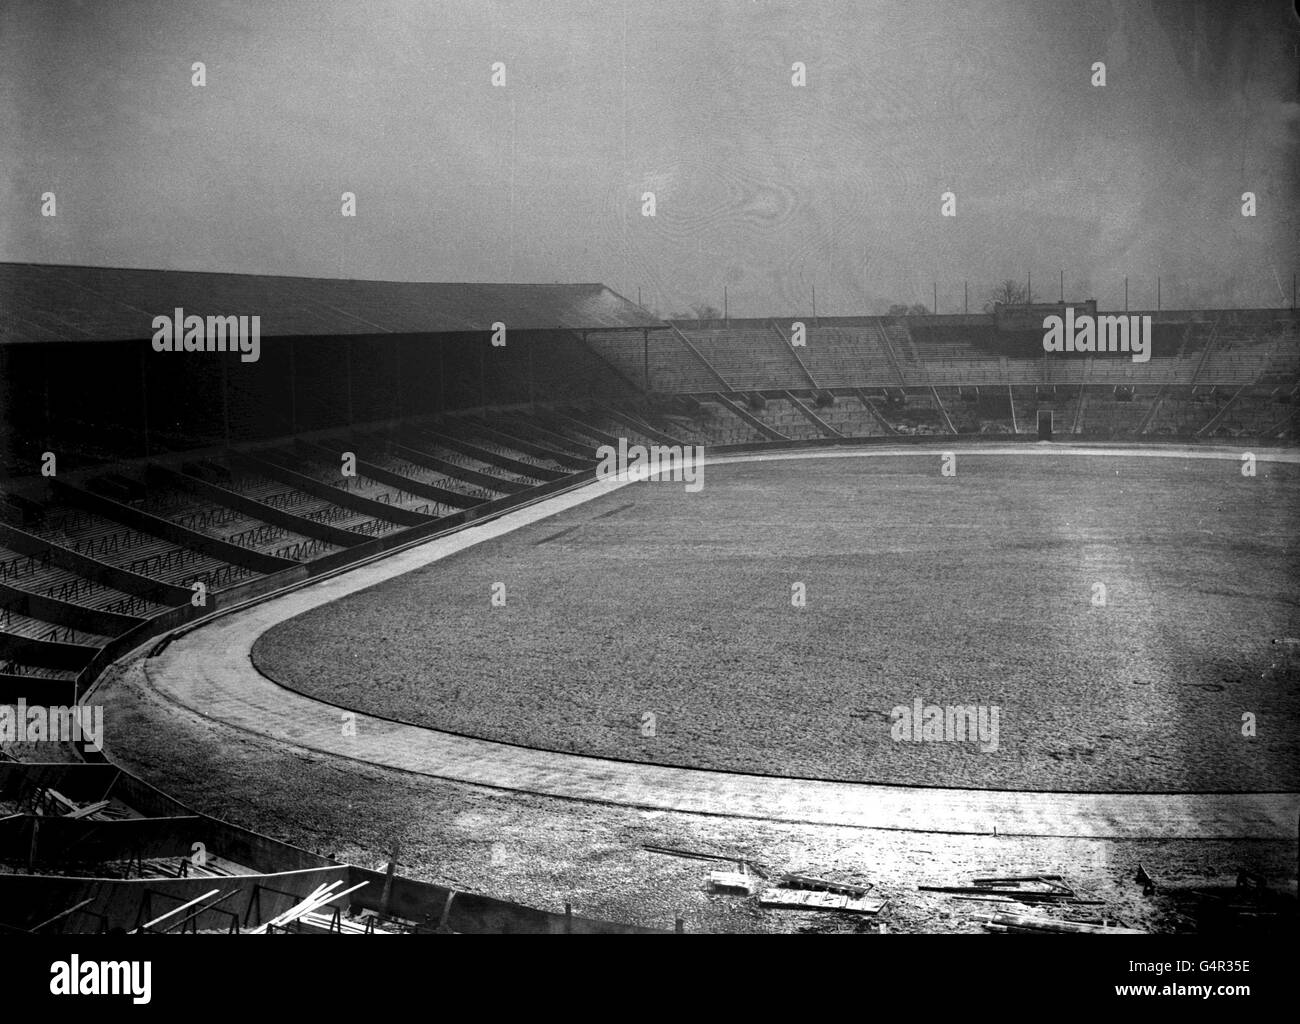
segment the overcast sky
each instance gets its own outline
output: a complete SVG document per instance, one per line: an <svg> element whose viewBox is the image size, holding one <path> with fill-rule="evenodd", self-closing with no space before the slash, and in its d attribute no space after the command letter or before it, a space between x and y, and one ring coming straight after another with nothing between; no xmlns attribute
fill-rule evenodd
<svg viewBox="0 0 1300 1024"><path fill-rule="evenodd" d="M806 313L814 284L821 314L868 313L892 302L930 303L937 279L940 312L960 312L967 278L974 310L995 281L1033 273L1035 296L1055 297L1063 268L1067 295L1119 307L1127 273L1133 306L1154 306L1158 273L1165 307L1288 304L1300 249L1297 137L1300 126L1300 31L1290 2L1243 3L1172 0L928 3L696 2L401 2L389 0L86 2L0 0L0 260L405 280L600 281L664 314L729 294L732 315ZM357 194L357 218L339 215L343 191ZM956 218L940 217L940 194L956 193ZM57 217L40 217L40 195L57 194ZM1242 192L1257 193L1258 216L1241 216ZM1090 85L1094 60L1106 62L1106 87ZM807 86L791 86L793 62L807 65ZM206 63L206 87L191 85L193 61ZM656 193L656 217L641 216L643 192ZM506 64L506 87L490 83L495 61Z"/></svg>

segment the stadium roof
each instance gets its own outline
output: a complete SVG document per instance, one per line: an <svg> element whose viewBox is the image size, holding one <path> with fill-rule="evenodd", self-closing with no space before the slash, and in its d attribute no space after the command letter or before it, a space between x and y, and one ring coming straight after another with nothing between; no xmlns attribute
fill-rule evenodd
<svg viewBox="0 0 1300 1024"><path fill-rule="evenodd" d="M152 337L154 316L171 316L178 306L188 315L260 315L261 337L326 335L399 334L489 331L498 320L513 330L545 329L608 330L667 327L664 323L601 284L494 284L394 282L13 263L0 263L0 343L127 340Z"/></svg>

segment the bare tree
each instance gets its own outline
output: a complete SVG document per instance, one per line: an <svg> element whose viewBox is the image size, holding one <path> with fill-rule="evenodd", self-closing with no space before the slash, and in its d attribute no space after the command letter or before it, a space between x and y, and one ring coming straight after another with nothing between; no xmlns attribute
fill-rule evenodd
<svg viewBox="0 0 1300 1024"><path fill-rule="evenodd" d="M706 303L696 303L691 306L691 309L697 319L702 321L707 320L718 320L723 318L722 312L716 308Z"/></svg>
<svg viewBox="0 0 1300 1024"><path fill-rule="evenodd" d="M1016 306L1027 305L1028 294L1024 285L1009 278L991 290L983 307L985 312L993 312L995 305Z"/></svg>

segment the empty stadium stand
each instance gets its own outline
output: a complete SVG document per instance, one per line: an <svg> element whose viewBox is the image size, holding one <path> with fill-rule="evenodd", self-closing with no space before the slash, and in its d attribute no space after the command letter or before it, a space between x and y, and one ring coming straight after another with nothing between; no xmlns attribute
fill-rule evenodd
<svg viewBox="0 0 1300 1024"><path fill-rule="evenodd" d="M718 449L966 436L1035 436L1039 410L1052 410L1055 434L1075 438L1287 441L1295 438L1300 346L1296 315L1286 309L1157 312L1149 362L1108 354L1048 355L1035 332L1000 331L991 317L865 317L662 322L600 286L444 286L0 264L0 358L6 411L0 449L7 478L0 487L0 687L9 695L85 688L107 663L146 637L249 598L450 529L590 478L602 444L699 444ZM262 310L262 352L256 364L218 353L161 356L150 349L143 310L184 307ZM504 344L493 344L493 323L508 324ZM62 302L57 329L46 307Z"/></svg>

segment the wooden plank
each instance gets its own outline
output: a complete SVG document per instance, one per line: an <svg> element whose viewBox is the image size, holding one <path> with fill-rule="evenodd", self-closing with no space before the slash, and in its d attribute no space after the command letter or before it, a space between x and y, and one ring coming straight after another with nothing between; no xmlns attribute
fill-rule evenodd
<svg viewBox="0 0 1300 1024"><path fill-rule="evenodd" d="M88 804L74 811L68 813L62 816L71 820L87 817L95 814L101 811L108 806L109 801L103 800L94 803Z"/></svg>
<svg viewBox="0 0 1300 1024"><path fill-rule="evenodd" d="M751 895L757 886L757 880L747 873L741 872L715 870L710 873L708 879L710 890L714 892Z"/></svg>
<svg viewBox="0 0 1300 1024"><path fill-rule="evenodd" d="M140 933L177 914L219 893L220 889L213 889L203 895L184 904L162 915L132 931L131 934Z"/></svg>
<svg viewBox="0 0 1300 1024"><path fill-rule="evenodd" d="M52 787L44 787L42 791L45 796L55 803L64 808L65 813L78 809L79 805L56 790Z"/></svg>
<svg viewBox="0 0 1300 1024"><path fill-rule="evenodd" d="M1092 902L1078 897L1070 891L1052 890L1031 890L1007 887L971 886L923 886L917 886L918 891L954 895L993 895L1008 896L1014 899L1024 901L1074 902L1085 903Z"/></svg>
<svg viewBox="0 0 1300 1024"><path fill-rule="evenodd" d="M819 890L838 893L856 898L863 898L871 886L837 882L817 877L795 873L786 873L781 876L782 883L792 888Z"/></svg>
<svg viewBox="0 0 1300 1024"><path fill-rule="evenodd" d="M643 848L646 852L688 859L704 860L746 865L748 869L764 878L768 877L768 872L760 865L743 856L706 853L649 844L643 844Z"/></svg>
<svg viewBox="0 0 1300 1024"><path fill-rule="evenodd" d="M179 927L184 934L184 929L187 924L215 907L219 904L239 894L240 889L232 889L211 902L193 911L181 920L170 925L163 931L169 933Z"/></svg>
<svg viewBox="0 0 1300 1024"><path fill-rule="evenodd" d="M775 909L820 910L840 911L864 914L877 914L883 907L886 901L878 899L856 899L837 893L784 889L767 889L760 894L760 905Z"/></svg>
<svg viewBox="0 0 1300 1024"><path fill-rule="evenodd" d="M268 922L258 926L248 932L248 934L259 934L266 933L271 926L279 926L287 921L294 912L305 913L320 896L342 884L341 879L327 885L323 884L318 886L305 898Z"/></svg>
<svg viewBox="0 0 1300 1024"><path fill-rule="evenodd" d="M266 933L271 926L283 927L304 914L318 909L335 900L351 893L365 886L368 882L362 882L348 889L333 894L333 889L342 884L340 879L327 886L320 887L309 897L272 921L253 930L250 934Z"/></svg>
<svg viewBox="0 0 1300 1024"><path fill-rule="evenodd" d="M34 926L28 930L33 933L44 927L72 914L89 904L93 902L93 898L88 898L48 919Z"/></svg>
<svg viewBox="0 0 1300 1024"><path fill-rule="evenodd" d="M362 882L357 885L337 893L326 893L311 903L306 911L294 913L286 920L281 922L281 926L295 921L305 913L316 911L337 899L347 895L367 885L369 882Z"/></svg>
<svg viewBox="0 0 1300 1024"><path fill-rule="evenodd" d="M1056 919L1004 913L997 913L990 918L986 915L973 915L974 919L983 921L987 924L992 924L1019 931L1079 934L1148 934L1142 930L1111 926L1092 925Z"/></svg>

